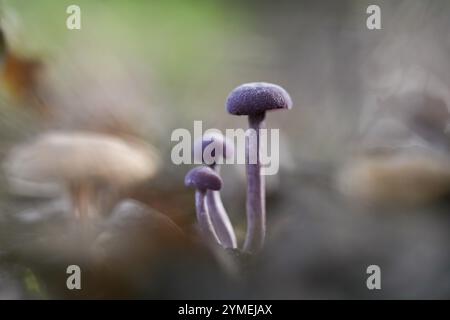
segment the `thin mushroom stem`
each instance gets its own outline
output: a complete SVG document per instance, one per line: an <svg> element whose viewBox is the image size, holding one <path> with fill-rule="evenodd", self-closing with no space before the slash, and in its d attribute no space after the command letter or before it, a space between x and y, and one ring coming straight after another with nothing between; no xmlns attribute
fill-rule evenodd
<svg viewBox="0 0 450 320"><path fill-rule="evenodd" d="M206 195L206 190L196 190L195 197L196 208L197 218L202 235L208 240L212 240L219 243L217 235L212 225L205 199Z"/></svg>
<svg viewBox="0 0 450 320"><path fill-rule="evenodd" d="M212 224L217 234L219 240L223 247L228 248L237 248L237 242L235 234L230 220L221 200L220 191L208 190L206 194L207 207L209 211ZM217 165L212 167L218 173L219 169Z"/></svg>
<svg viewBox="0 0 450 320"><path fill-rule="evenodd" d="M247 232L244 247L244 251L251 252L258 252L263 247L266 229L265 191L265 178L261 174L260 149L260 130L265 128L265 113L249 116L249 128L254 130L254 132L250 131L250 136L247 137L246 150L246 157L247 161L246 165L247 181L247 202L246 206L247 212ZM256 163L249 163L252 156L256 161ZM252 138L251 134L256 134L256 137Z"/></svg>
<svg viewBox="0 0 450 320"><path fill-rule="evenodd" d="M94 200L94 196L92 188L86 183L74 183L70 185L69 190L72 201L73 213L78 222L79 229L82 240L81 245L88 247L93 236L94 235L93 226L89 220L92 213L95 208Z"/></svg>
<svg viewBox="0 0 450 320"><path fill-rule="evenodd" d="M219 240L223 247L228 248L237 248L237 242L235 233L232 225L228 215L224 206L220 195L220 191L207 190L206 199L208 208L210 215L211 221L216 232ZM217 163L210 166L217 174L220 174L220 167Z"/></svg>
<svg viewBox="0 0 450 320"><path fill-rule="evenodd" d="M72 203L73 209L73 213L76 219L83 221L87 220L90 218L97 217L97 215L101 213L101 207L98 202L98 193L95 187L87 182L80 182L78 183L72 183L69 188L69 191Z"/></svg>
<svg viewBox="0 0 450 320"><path fill-rule="evenodd" d="M86 186L80 183L75 183L70 186L70 192L73 209L73 213L76 219L83 220L87 218L89 209L89 202L88 198L89 196L88 191Z"/></svg>

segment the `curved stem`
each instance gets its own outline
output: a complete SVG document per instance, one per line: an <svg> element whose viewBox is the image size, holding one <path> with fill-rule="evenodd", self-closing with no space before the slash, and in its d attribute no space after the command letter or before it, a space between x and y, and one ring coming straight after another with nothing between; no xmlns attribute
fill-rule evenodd
<svg viewBox="0 0 450 320"><path fill-rule="evenodd" d="M244 250L248 252L258 252L263 246L265 237L266 225L265 202L265 178L261 174L260 149L260 129L265 128L265 113L259 115L249 116L249 135L247 136L246 151L247 195L247 233L244 245ZM253 163L249 160L257 160Z"/></svg>
<svg viewBox="0 0 450 320"><path fill-rule="evenodd" d="M197 190L195 194L195 198L197 218L200 229L203 236L208 240L212 240L219 243L218 237L217 236L212 225L209 214L205 199L206 195L206 191Z"/></svg>
<svg viewBox="0 0 450 320"><path fill-rule="evenodd" d="M69 186L72 200L73 212L74 215L77 220L83 221L88 218L89 206L89 191L86 185L82 183L74 183Z"/></svg>
<svg viewBox="0 0 450 320"><path fill-rule="evenodd" d="M80 245L84 246L87 248L91 245L91 241L95 235L95 231L94 226L92 223L92 219L95 215L97 213L96 209L95 194L94 196L95 191L86 183L72 183L69 187L72 200L73 213L78 221L77 225L78 225L82 239L82 243Z"/></svg>
<svg viewBox="0 0 450 320"><path fill-rule="evenodd" d="M209 211L212 224L217 234L219 240L223 247L228 248L236 248L237 244L236 237L232 225L224 207L221 198L219 191L208 190L206 194L207 207Z"/></svg>

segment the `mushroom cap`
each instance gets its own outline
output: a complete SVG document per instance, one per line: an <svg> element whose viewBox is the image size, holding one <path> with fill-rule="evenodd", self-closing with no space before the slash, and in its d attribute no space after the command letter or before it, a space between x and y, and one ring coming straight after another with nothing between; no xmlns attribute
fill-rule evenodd
<svg viewBox="0 0 450 320"><path fill-rule="evenodd" d="M256 82L254 83L250 83L244 84L234 89L227 98L226 106L228 113L236 115L250 115L263 113L267 111L279 109L292 109L292 99L285 89L277 85L263 82Z"/></svg>
<svg viewBox="0 0 450 320"><path fill-rule="evenodd" d="M415 204L428 203L446 195L450 189L450 164L446 155L435 151L418 149L377 156L365 156L356 158L343 168L337 177L337 187L345 195L355 200L378 204Z"/></svg>
<svg viewBox="0 0 450 320"><path fill-rule="evenodd" d="M73 183L89 181L96 181L118 187L125 187L145 180L155 174L158 166L158 157L155 150L151 146L136 140L129 142L120 138L104 134L80 132L53 132L42 135L32 142L15 148L8 156L5 165L6 173L11 180L26 181L37 183Z"/></svg>
<svg viewBox="0 0 450 320"><path fill-rule="evenodd" d="M188 172L185 177L185 186L192 187L201 190L220 190L222 186L222 180L220 176L216 172L210 168L205 166L201 166L193 169Z"/></svg>
<svg viewBox="0 0 450 320"><path fill-rule="evenodd" d="M224 159L232 158L234 154L234 147L232 143L225 137L221 134L217 132L208 133L204 134L202 138L198 140L194 143L194 156L197 158L195 159L204 162L203 154L206 148L211 145L212 150L211 155L217 161L218 158L226 158ZM197 155L201 155L200 159Z"/></svg>

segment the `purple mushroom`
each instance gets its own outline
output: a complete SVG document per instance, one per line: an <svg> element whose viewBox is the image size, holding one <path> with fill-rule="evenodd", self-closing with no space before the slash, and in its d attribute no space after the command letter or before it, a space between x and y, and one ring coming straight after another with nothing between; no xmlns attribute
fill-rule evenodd
<svg viewBox="0 0 450 320"><path fill-rule="evenodd" d="M227 98L226 107L229 113L235 115L248 115L249 128L254 130L249 131L250 137L252 138L251 134L256 135L256 139L249 139L251 143L247 142L246 147L246 156L249 160L251 154L256 156L256 163L252 164L247 161L246 167L247 175L247 233L244 246L244 250L248 252L257 252L262 248L265 236L265 182L264 177L261 173L260 151L260 129L265 128L265 115L266 111L281 109L290 109L292 106L292 100L288 93L281 87L274 84L260 82L244 84L234 89Z"/></svg>
<svg viewBox="0 0 450 320"><path fill-rule="evenodd" d="M211 134L206 134L198 141L194 144L194 155L202 155L200 160L206 164L218 174L220 174L220 164L222 160L233 157L234 151L234 147L221 133L209 133ZM206 201L213 227L222 246L226 248L237 248L237 241L231 222L223 205L219 191L208 190L206 194ZM208 157L205 158L204 153L207 155L211 155L211 159Z"/></svg>
<svg viewBox="0 0 450 320"><path fill-rule="evenodd" d="M211 222L205 199L207 190L220 190L222 186L222 180L216 172L210 168L205 166L197 167L189 171L185 177L185 186L196 188L195 198L197 218L201 232L207 240L211 240L219 243L218 238Z"/></svg>

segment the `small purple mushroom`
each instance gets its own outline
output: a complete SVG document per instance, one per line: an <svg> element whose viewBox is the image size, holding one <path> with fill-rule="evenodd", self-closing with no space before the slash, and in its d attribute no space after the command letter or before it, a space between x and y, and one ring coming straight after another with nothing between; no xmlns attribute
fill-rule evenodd
<svg viewBox="0 0 450 320"><path fill-rule="evenodd" d="M202 156L200 160L204 162L219 175L220 171L220 166L221 160L233 157L234 151L234 147L222 134L216 133L212 133L210 134L205 134L202 139L196 142L194 146L194 154L201 154ZM237 248L237 240L231 223L227 213L223 205L219 191L208 190L206 194L206 200L212 224L217 234L219 241L224 248ZM204 154L205 149L209 150L212 159L205 159Z"/></svg>
<svg viewBox="0 0 450 320"><path fill-rule="evenodd" d="M211 222L205 199L207 190L220 190L222 186L222 180L216 172L210 168L205 166L197 167L189 171L185 177L185 185L196 189L195 199L197 218L201 232L207 240L212 240L218 243L220 243Z"/></svg>
<svg viewBox="0 0 450 320"><path fill-rule="evenodd" d="M244 84L234 89L227 98L226 107L229 113L235 115L248 115L249 128L254 130L253 134L256 134L256 143L246 143L246 156L248 160L251 155L256 155L256 164L246 163L247 173L247 233L244 246L244 250L248 252L258 252L262 247L264 242L266 225L265 208L265 183L264 176L261 175L260 146L260 129L265 128L265 115L266 111L281 109L291 109L292 105L292 100L288 93L281 87L277 85L263 82L253 83Z"/></svg>

